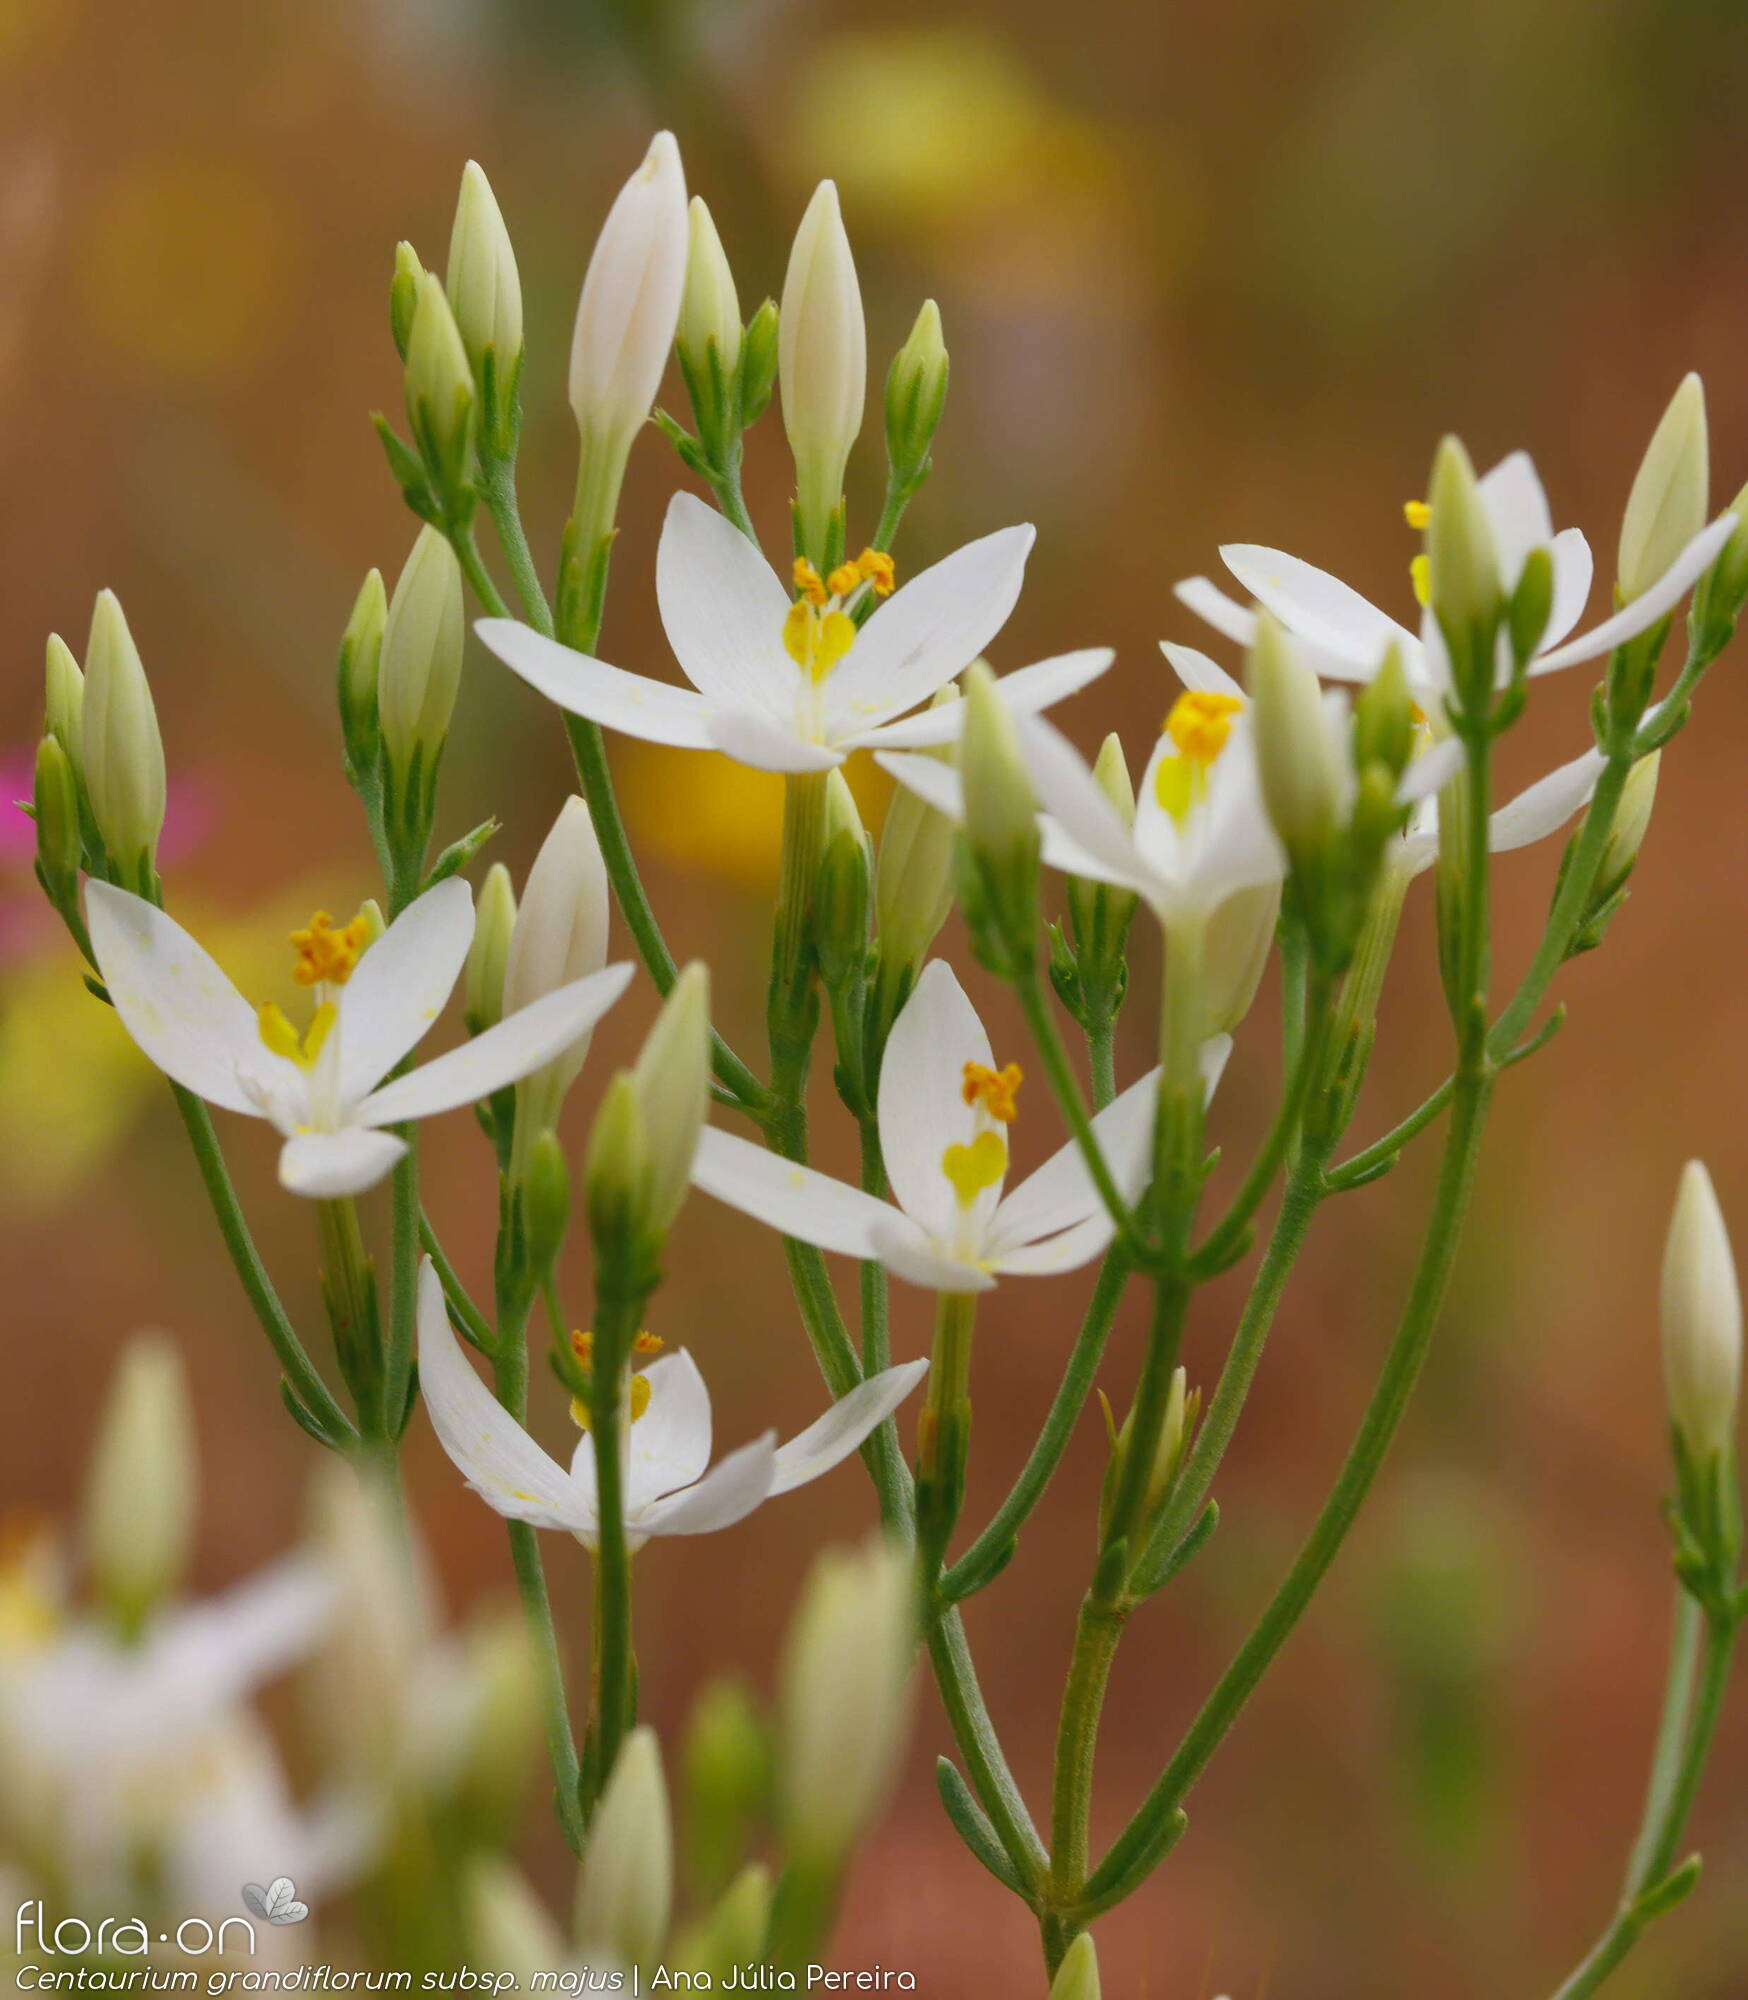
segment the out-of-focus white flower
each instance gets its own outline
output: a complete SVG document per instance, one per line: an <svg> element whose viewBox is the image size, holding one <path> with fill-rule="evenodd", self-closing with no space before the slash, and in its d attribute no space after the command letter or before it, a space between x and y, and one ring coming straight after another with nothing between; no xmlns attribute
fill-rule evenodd
<svg viewBox="0 0 1748 2000"><path fill-rule="evenodd" d="M685 749L717 749L754 768L788 772L829 769L858 747L915 748L954 740L964 716L962 702L910 713L969 665L1003 626L1017 598L1034 532L1029 526L1007 528L967 545L886 596L859 630L851 614L860 600L892 587L891 562L871 550L822 580L805 564L796 566L801 596L791 592L747 538L699 498L681 493L670 504L658 552L656 593L669 644L692 686L682 687L622 670L506 619L484 619L475 627L489 650L560 707L632 736ZM1111 663L1108 649L1053 658L1009 675L998 684L1011 710L1040 710L1084 686Z"/></svg>
<svg viewBox="0 0 1748 2000"><path fill-rule="evenodd" d="M218 1107L267 1120L283 1135L279 1179L291 1191L323 1199L357 1193L387 1174L407 1148L387 1127L477 1102L550 1061L590 1030L624 989L632 968L617 965L552 992L465 1044L392 1081L381 1083L431 1028L462 971L473 933L472 897L465 882L453 877L416 898L373 944L363 917L337 929L323 912L293 936L299 983L309 986L316 1005L312 1023L300 1034L276 1005L253 1010L198 943L152 903L100 882L87 886L86 911L94 953L120 1020L145 1054L172 1079Z"/></svg>
<svg viewBox="0 0 1748 2000"><path fill-rule="evenodd" d="M625 1427L627 1540L635 1549L654 1536L705 1533L733 1525L768 1499L819 1478L843 1460L894 1410L926 1372L927 1362L906 1363L869 1377L788 1444L778 1445L773 1431L732 1453L709 1471L712 1434L709 1394L691 1356L683 1348L631 1378ZM593 1439L585 1426L568 1469L551 1458L495 1399L467 1361L449 1323L441 1285L428 1260L421 1273L418 1328L421 1390L439 1441L473 1490L505 1517L567 1532L588 1547L595 1545L598 1523Z"/></svg>
<svg viewBox="0 0 1748 2000"><path fill-rule="evenodd" d="M164 1335L144 1333L133 1336L117 1366L86 1480L85 1543L93 1590L126 1635L140 1630L165 1596L179 1585L188 1557L196 1498L196 1458L186 1377L176 1346Z"/></svg>
<svg viewBox="0 0 1748 2000"><path fill-rule="evenodd" d="M987 1033L948 964L936 959L925 968L894 1026L882 1064L877 1112L882 1149L895 1200L891 1204L723 1131L705 1131L692 1178L705 1192L793 1237L863 1260L873 1260L912 1283L944 1293L989 1290L999 1275L1046 1274L1076 1268L1097 1255L1110 1241L1115 1226L1073 1141L1004 1197L1009 1160L1008 1137L1022 1080L1017 1064L996 1068ZM1131 1201L1145 1184L1151 1151L1158 1073L1149 1073L1091 1121L1117 1187ZM1221 1036L1203 1050L1204 1079L1211 1094L1231 1044Z"/></svg>

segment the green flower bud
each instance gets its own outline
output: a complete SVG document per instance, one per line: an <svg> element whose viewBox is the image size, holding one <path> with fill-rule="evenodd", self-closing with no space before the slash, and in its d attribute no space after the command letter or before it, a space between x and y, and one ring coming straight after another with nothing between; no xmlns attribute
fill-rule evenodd
<svg viewBox="0 0 1748 2000"><path fill-rule="evenodd" d="M688 251L676 343L683 362L699 381L710 380L710 352L713 345L725 385L735 378L742 352L743 330L733 275L712 217L702 197L693 196L688 208Z"/></svg>
<svg viewBox="0 0 1748 2000"><path fill-rule="evenodd" d="M1206 1034L1232 1033L1243 1020L1254 1001L1276 935L1282 887L1276 882L1237 891L1217 906L1208 919L1203 937L1201 973Z"/></svg>
<svg viewBox="0 0 1748 2000"><path fill-rule="evenodd" d="M422 457L443 490L453 490L464 478L471 453L476 396L468 355L443 287L434 274L425 273L419 281L406 355L405 392L408 420Z"/></svg>
<svg viewBox="0 0 1748 2000"><path fill-rule="evenodd" d="M873 864L869 840L842 770L832 770L827 777L820 868L810 916L822 981L830 992L861 972L867 957Z"/></svg>
<svg viewBox="0 0 1748 2000"><path fill-rule="evenodd" d="M954 896L957 829L906 786L896 786L889 800L878 845L874 891L881 978L896 1012L907 989L951 911ZM957 685L950 683L934 696L933 708L962 699ZM947 744L928 753L949 764L956 760L955 747Z"/></svg>
<svg viewBox="0 0 1748 2000"><path fill-rule="evenodd" d="M1320 859L1335 830L1343 786L1338 749L1326 724L1320 683L1282 627L1267 611L1260 613L1248 669L1258 767L1266 805L1277 834L1297 868L1312 866Z"/></svg>
<svg viewBox="0 0 1748 2000"><path fill-rule="evenodd" d="M523 300L514 248L487 176L477 162L469 161L464 169L450 240L446 291L458 333L483 395L485 356L492 354L494 379L500 389L512 381L523 354Z"/></svg>
<svg viewBox="0 0 1748 2000"><path fill-rule="evenodd" d="M889 462L900 476L916 477L924 470L944 406L948 387L949 367L938 306L932 298L922 305L909 337L892 362L885 386L885 424Z"/></svg>
<svg viewBox="0 0 1748 2000"><path fill-rule="evenodd" d="M796 469L796 502L801 549L822 563L829 519L841 503L847 459L862 426L866 388L866 335L862 299L834 182L824 180L815 191L796 234L785 280L779 326L779 361L784 421Z"/></svg>
<svg viewBox="0 0 1748 2000"><path fill-rule="evenodd" d="M45 672L44 734L54 737L64 750L75 774L80 771L82 764L84 677L71 651L57 634L51 634L47 642Z"/></svg>
<svg viewBox="0 0 1748 2000"><path fill-rule="evenodd" d="M657 1235L665 1234L683 1202L709 1104L711 1065L708 970L696 960L681 971L648 1035L631 1072L638 1097L649 1168L649 1209L645 1225Z"/></svg>
<svg viewBox="0 0 1748 2000"><path fill-rule="evenodd" d="M96 600L86 660L82 739L85 783L93 817L111 861L128 886L141 887L140 877L151 870L165 814L166 780L163 748L148 681L117 598L105 589Z"/></svg>
<svg viewBox="0 0 1748 2000"><path fill-rule="evenodd" d="M1186 1369L1180 1365L1174 1370L1170 1382L1166 1412L1143 1491L1139 1520L1143 1527L1153 1518L1169 1493L1199 1412L1200 1394L1188 1393ZM1112 1439L1112 1451L1105 1482L1100 1515L1101 1543L1110 1532L1110 1514L1133 1448L1134 1406ZM1107 1405L1107 1425L1111 1420Z"/></svg>
<svg viewBox="0 0 1748 2000"><path fill-rule="evenodd" d="M884 1804L901 1756L908 1725L909 1685L915 1650L914 1580L904 1551L879 1538L857 1550L828 1549L816 1560L786 1641L781 1677L778 1771L779 1819L789 1856L804 1866L829 1871L846 1858Z"/></svg>
<svg viewBox="0 0 1748 2000"><path fill-rule="evenodd" d="M1742 1362L1742 1314L1736 1272L1727 1229L1708 1171L1695 1159L1684 1167L1668 1232L1662 1270L1661 1319L1666 1391L1671 1418L1689 1453L1700 1466L1728 1447L1734 1432Z"/></svg>
<svg viewBox="0 0 1748 2000"><path fill-rule="evenodd" d="M1743 487L1729 507L1737 525L1719 556L1695 590L1694 619L1702 641L1711 653L1721 649L1733 632L1744 602L1748 598L1748 486Z"/></svg>
<svg viewBox="0 0 1748 2000"><path fill-rule="evenodd" d="M380 656L377 703L383 744L391 765L403 778L420 749L427 780L445 741L459 688L464 632L461 571L451 546L438 528L423 527L401 572L388 607Z"/></svg>
<svg viewBox="0 0 1748 2000"><path fill-rule="evenodd" d="M703 1974L720 1981L732 1968L759 1961L768 1934L773 1900L771 1872L760 1863L752 1863L744 1868L708 1915L687 1929L670 1949L664 1964L674 1974Z"/></svg>
<svg viewBox="0 0 1748 2000"><path fill-rule="evenodd" d="M1355 704L1352 739L1354 769L1361 772L1373 764L1381 764L1398 780L1413 757L1415 724L1413 701L1399 646L1392 642L1372 680L1366 685Z"/></svg>
<svg viewBox="0 0 1748 2000"><path fill-rule="evenodd" d="M522 1184L523 1213L529 1262L536 1273L543 1277L552 1269L561 1250L568 1225L570 1205L569 1171L563 1150L554 1132L546 1129L535 1138L528 1149Z"/></svg>
<svg viewBox="0 0 1748 2000"><path fill-rule="evenodd" d="M1480 628L1490 634L1501 608L1502 584L1493 533L1470 458L1458 438L1446 436L1436 453L1428 498L1430 510L1426 539L1431 605L1447 629L1457 634Z"/></svg>
<svg viewBox="0 0 1748 2000"><path fill-rule="evenodd" d="M602 1796L583 1857L576 1907L577 1938L584 1954L603 1953L646 1972L658 1959L667 1935L673 1896L672 1838L668 1802L657 1739L651 1727L641 1725L626 1738Z"/></svg>
<svg viewBox="0 0 1748 2000"><path fill-rule="evenodd" d="M1624 887L1635 866L1652 817L1660 768L1660 749L1633 763L1626 778L1598 871L1594 901L1604 904Z"/></svg>
<svg viewBox="0 0 1748 2000"><path fill-rule="evenodd" d="M396 350L402 361L406 360L420 282L427 274L411 243L402 240L396 247L390 290L389 304L391 333Z"/></svg>
<svg viewBox="0 0 1748 2000"><path fill-rule="evenodd" d="M775 301L766 299L747 325L740 358L740 408L743 427L753 424L767 407L776 381L779 357L779 314Z"/></svg>
<svg viewBox="0 0 1748 2000"><path fill-rule="evenodd" d="M1069 1948L1063 1959L1050 1989L1049 2000L1101 2000L1102 1991L1096 1948L1091 1933L1083 1932Z"/></svg>
<svg viewBox="0 0 1748 2000"><path fill-rule="evenodd" d="M377 703L379 670L387 615L387 598L380 570L371 569L364 580L342 636L337 665L338 702L347 762L355 782L373 770L380 738Z"/></svg>
<svg viewBox="0 0 1748 2000"><path fill-rule="evenodd" d="M140 1334L125 1349L111 1385L88 1475L85 1498L85 1548L95 1593L125 1637L136 1638L156 1608L182 1581L192 1539L196 1498L196 1445L184 1369L175 1347L161 1334Z"/></svg>
<svg viewBox="0 0 1748 2000"><path fill-rule="evenodd" d="M1659 580L1690 541L1706 526L1709 497L1709 450L1704 391L1700 377L1691 371L1682 381L1661 418L1638 469L1623 517L1618 554L1617 589L1622 604L1633 601Z"/></svg>
<svg viewBox="0 0 1748 2000"><path fill-rule="evenodd" d="M33 797L35 813L38 870L45 892L58 908L66 909L74 903L83 853L77 780L70 760L58 737L47 734L39 742L35 759Z"/></svg>
<svg viewBox="0 0 1748 2000"><path fill-rule="evenodd" d="M1554 585L1553 559L1550 549L1543 545L1530 551L1508 606L1507 621L1514 658L1520 668L1525 667L1541 643L1552 609Z"/></svg>
<svg viewBox="0 0 1748 2000"><path fill-rule="evenodd" d="M961 736L960 759L964 797L964 831L973 850L992 870L1028 872L1034 869L1039 846L1035 797L1014 721L997 690L995 676L980 659L964 675L966 714Z"/></svg>
<svg viewBox="0 0 1748 2000"><path fill-rule="evenodd" d="M699 1895L710 1895L727 1882L744 1859L754 1828L770 1793L771 1755L767 1731L750 1695L740 1683L725 1679L709 1683L693 1707L684 1748L684 1763L689 1876Z"/></svg>
<svg viewBox="0 0 1748 2000"><path fill-rule="evenodd" d="M464 1018L469 1034L479 1034L503 1018L506 969L517 913L516 900L508 868L501 862L492 864L479 891L474 932L466 965Z"/></svg>
<svg viewBox="0 0 1748 2000"><path fill-rule="evenodd" d="M630 1071L621 1070L610 1079L602 1095L590 1133L584 1169L589 1226L599 1254L631 1255L643 1237L650 1204L651 1172L648 1146L639 1094Z"/></svg>
<svg viewBox="0 0 1748 2000"><path fill-rule="evenodd" d="M1069 876L1066 887L1067 903L1075 950L1076 966L1083 991L1090 997L1102 991L1107 1005L1120 996L1126 938L1139 899L1134 892L1105 883ZM1125 826L1133 828L1136 797L1120 739L1114 732L1106 736L1093 766L1094 779Z"/></svg>

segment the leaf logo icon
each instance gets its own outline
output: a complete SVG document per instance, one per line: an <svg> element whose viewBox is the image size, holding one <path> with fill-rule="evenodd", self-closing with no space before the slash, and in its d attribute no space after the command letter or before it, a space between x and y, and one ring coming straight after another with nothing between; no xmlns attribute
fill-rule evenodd
<svg viewBox="0 0 1748 2000"><path fill-rule="evenodd" d="M252 1914L274 1925L281 1926L302 1922L309 1914L308 1904L297 1899L294 1884L288 1876L276 1877L264 1890L258 1883L246 1883L241 1890L242 1901Z"/></svg>

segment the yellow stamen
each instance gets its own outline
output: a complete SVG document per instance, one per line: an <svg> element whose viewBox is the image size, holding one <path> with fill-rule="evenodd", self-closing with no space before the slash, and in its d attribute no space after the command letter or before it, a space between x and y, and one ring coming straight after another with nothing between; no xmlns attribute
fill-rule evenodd
<svg viewBox="0 0 1748 2000"><path fill-rule="evenodd" d="M258 1012L258 1029L263 1044L273 1053L307 1070L314 1065L337 1019L337 1010L333 1002L323 1002L314 1014L308 1027L301 1036L278 1004L269 1002L263 1005Z"/></svg>
<svg viewBox="0 0 1748 2000"><path fill-rule="evenodd" d="M1416 599L1423 609L1430 605L1430 569L1429 560L1425 552L1414 556L1410 566L1410 577Z"/></svg>
<svg viewBox="0 0 1748 2000"><path fill-rule="evenodd" d="M981 1104L991 1118L1003 1124L1011 1123L1017 1114L1017 1092L1024 1078L1020 1065L1010 1063L998 1071L969 1060L963 1067L962 1096L967 1105Z"/></svg>
<svg viewBox="0 0 1748 2000"><path fill-rule="evenodd" d="M891 594L896 584L896 566L890 554L866 546L856 560L856 566L860 579L871 583L876 596L885 597Z"/></svg>
<svg viewBox="0 0 1748 2000"><path fill-rule="evenodd" d="M628 1389L629 1420L633 1423L639 1420L648 1408L652 1393L649 1382L641 1375L631 1375ZM592 1363L594 1340L591 1330L573 1330L570 1336L571 1353L586 1372ZM663 1351L664 1343L661 1338L646 1330L640 1330L635 1336L632 1350L634 1355L655 1355ZM574 1395L570 1406L573 1421L584 1430L590 1429L590 1416L586 1398Z"/></svg>
<svg viewBox="0 0 1748 2000"><path fill-rule="evenodd" d="M856 625L845 613L835 610L819 611L805 599L798 599L785 615L782 636L785 649L812 682L821 683L850 650L856 637Z"/></svg>
<svg viewBox="0 0 1748 2000"><path fill-rule="evenodd" d="M300 985L311 986L319 984L343 985L349 979L359 958L371 940L371 925L362 911L339 930L334 929L332 916L323 909L314 913L306 927L290 933L290 941L297 956L293 976Z"/></svg>
<svg viewBox="0 0 1748 2000"><path fill-rule="evenodd" d="M1165 729L1181 756L1201 765L1212 765L1226 745L1235 719L1244 707L1241 697L1214 691L1190 689L1180 695L1166 718Z"/></svg>
<svg viewBox="0 0 1748 2000"><path fill-rule="evenodd" d="M826 587L814 565L805 557L796 557L792 574L794 588L800 598L811 605L822 606L826 603L828 594Z"/></svg>
<svg viewBox="0 0 1748 2000"><path fill-rule="evenodd" d="M826 581L832 595L841 598L845 597L859 586L863 579L861 570L855 562L851 561L842 564L831 571Z"/></svg>
<svg viewBox="0 0 1748 2000"><path fill-rule="evenodd" d="M1404 503L1404 516L1407 526L1416 531L1424 531L1430 524L1432 509L1426 501L1419 499L1410 499Z"/></svg>
<svg viewBox="0 0 1748 2000"><path fill-rule="evenodd" d="M1000 1181L1006 1170L1008 1150L1004 1139L995 1131L983 1130L968 1144L953 1144L944 1151L941 1163L943 1173L952 1185L961 1206L969 1209L980 1194Z"/></svg>

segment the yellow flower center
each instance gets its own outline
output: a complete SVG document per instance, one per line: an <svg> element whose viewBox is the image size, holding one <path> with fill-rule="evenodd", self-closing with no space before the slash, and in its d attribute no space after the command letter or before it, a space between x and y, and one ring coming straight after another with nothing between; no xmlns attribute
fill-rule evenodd
<svg viewBox="0 0 1748 2000"><path fill-rule="evenodd" d="M983 1130L968 1144L955 1144L948 1147L942 1157L941 1166L962 1207L970 1208L981 1193L998 1183L1006 1172L1008 1151L1005 1141L997 1131Z"/></svg>
<svg viewBox="0 0 1748 2000"><path fill-rule="evenodd" d="M1243 698L1217 691L1191 689L1178 696L1163 727L1177 754L1159 759L1154 783L1159 803L1178 821L1206 794L1208 774L1229 741L1235 720L1244 708Z"/></svg>
<svg viewBox="0 0 1748 2000"><path fill-rule="evenodd" d="M313 1067L337 1019L337 1009L333 1002L325 1001L317 1009L308 1027L301 1036L277 1003L266 1003L259 1009L258 1022L261 1041L270 1051L304 1069Z"/></svg>
<svg viewBox="0 0 1748 2000"><path fill-rule="evenodd" d="M634 1374L629 1379L627 1396L630 1422L635 1423L647 1412L652 1393L649 1383L643 1376ZM594 1344L592 1331L574 1329L571 1335L572 1352L585 1374L591 1370ZM635 1337L632 1354L646 1356L658 1355L665 1345L661 1339L646 1330L640 1330ZM584 1431L590 1429L590 1413L588 1403L582 1395L572 1397L570 1412L573 1421Z"/></svg>
<svg viewBox="0 0 1748 2000"><path fill-rule="evenodd" d="M60 1624L53 1546L46 1526L36 1514L22 1510L0 1517L0 1657L36 1649L54 1639Z"/></svg>
<svg viewBox="0 0 1748 2000"><path fill-rule="evenodd" d="M303 986L345 985L371 938L371 923L362 911L348 923L336 930L330 913L320 909L313 914L307 926L289 934L296 957L293 978Z"/></svg>
<svg viewBox="0 0 1748 2000"><path fill-rule="evenodd" d="M824 579L809 559L799 556L793 566L793 585L797 595L784 620L782 637L786 651L812 682L821 683L850 650L856 635L856 623L848 608L865 588L882 597L891 594L897 578L892 557L867 547L857 558L843 562Z"/></svg>
<svg viewBox="0 0 1748 2000"><path fill-rule="evenodd" d="M1403 511L1405 520L1408 527L1418 532L1424 532L1430 524L1433 512L1428 502L1421 499L1410 499L1404 503Z"/></svg>
<svg viewBox="0 0 1748 2000"><path fill-rule="evenodd" d="M969 1060L963 1067L962 1098L967 1106L981 1105L991 1118L1003 1124L1011 1123L1017 1114L1017 1092L1023 1081L1023 1073L1019 1065L1010 1063L998 1071Z"/></svg>

